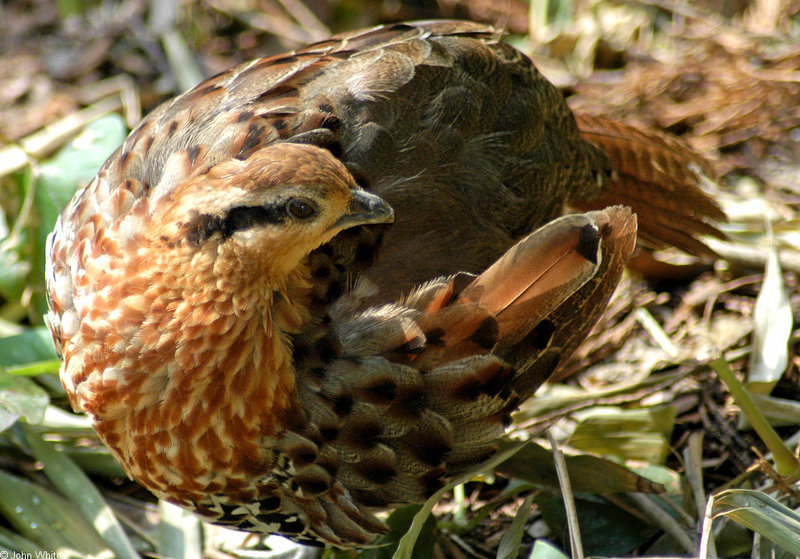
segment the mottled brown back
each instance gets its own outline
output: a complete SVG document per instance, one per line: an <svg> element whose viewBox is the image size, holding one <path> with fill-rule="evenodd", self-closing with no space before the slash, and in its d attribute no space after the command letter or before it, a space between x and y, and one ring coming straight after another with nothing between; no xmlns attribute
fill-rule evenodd
<svg viewBox="0 0 800 559"><path fill-rule="evenodd" d="M577 193L591 197L611 168L605 155L583 139L561 95L519 51L501 42L495 29L478 23L444 21L391 25L364 32L345 34L289 54L258 60L223 73L150 113L100 173L112 184L134 179L148 191L164 194L181 181L233 156L242 159L265 144L280 141L307 142L326 147L341 158L362 185L380 194L394 207L396 217L374 262L375 232L347 231L333 247L335 265L372 264L368 277L380 287L381 300L390 301L430 278L459 271L478 272L487 266L523 235L560 214L565 201ZM323 273L338 292L345 277L330 265Z"/></svg>

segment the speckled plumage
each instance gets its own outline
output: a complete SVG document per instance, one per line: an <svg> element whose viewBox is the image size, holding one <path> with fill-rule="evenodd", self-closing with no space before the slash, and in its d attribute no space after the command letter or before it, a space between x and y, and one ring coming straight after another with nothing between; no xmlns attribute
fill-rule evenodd
<svg viewBox="0 0 800 559"><path fill-rule="evenodd" d="M594 197L610 173L610 162L601 150L583 139L563 99L522 54L501 42L492 28L467 22L429 22L389 26L345 35L286 55L258 60L216 76L152 112L65 209L49 241L47 283L51 307L47 320L64 361L61 377L74 408L89 413L99 434L131 476L156 494L191 509L210 520L247 530L281 533L299 541L347 547L367 544L385 529L372 509L423 500L454 474L488 457L519 399L528 398L586 334L610 295L634 246L637 218L621 207L563 218L529 234L558 215L567 200Z"/></svg>

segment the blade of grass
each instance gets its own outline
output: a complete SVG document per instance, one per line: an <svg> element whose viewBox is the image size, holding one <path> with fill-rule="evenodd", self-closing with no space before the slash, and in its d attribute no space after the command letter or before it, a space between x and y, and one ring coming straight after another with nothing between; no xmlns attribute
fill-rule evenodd
<svg viewBox="0 0 800 559"><path fill-rule="evenodd" d="M721 492L715 498L715 506L714 517L724 515L754 531L773 542L795 556L800 556L800 515L771 497L760 491L741 489L734 489Z"/></svg>
<svg viewBox="0 0 800 559"><path fill-rule="evenodd" d="M57 359L52 360L47 360L29 363L30 364L9 367L5 370L10 374L20 376L37 376L41 374L49 373L53 374L58 373L61 361Z"/></svg>
<svg viewBox="0 0 800 559"><path fill-rule="evenodd" d="M500 452L487 461L466 473L455 478L431 496L415 516L408 531L401 539L392 559L412 559L414 546L424 525L434 506L443 495L457 485L465 482L479 473L490 470L512 456L526 444L520 443Z"/></svg>
<svg viewBox="0 0 800 559"><path fill-rule="evenodd" d="M175 559L190 559L202 556L202 549L201 526L198 517L186 510L162 500L159 504L160 520L157 533L157 551L161 556Z"/></svg>
<svg viewBox="0 0 800 559"><path fill-rule="evenodd" d="M27 442L37 459L44 463L44 473L57 488L80 509L86 519L93 523L95 528L119 558L128 559L139 559L138 555L113 513L95 486L82 470L63 453L58 451L53 444L47 442L35 431L23 423L22 428Z"/></svg>
<svg viewBox="0 0 800 559"><path fill-rule="evenodd" d="M530 516L530 511L536 494L530 494L522 503L508 530L503 536L498 547L497 559L513 559L517 558L527 522Z"/></svg>
<svg viewBox="0 0 800 559"><path fill-rule="evenodd" d="M563 453L560 450L552 432L548 430L547 435L551 448L564 504L569 532L570 550L571 557L578 559L583 559L584 553L577 512L566 463Z"/></svg>
<svg viewBox="0 0 800 559"><path fill-rule="evenodd" d="M736 403L747 417L753 428L773 455L776 469L781 475L796 478L800 477L800 459L788 448L766 420L754 402L749 392L739 381L730 368L726 360L720 357L712 361L709 365L714 370L730 392Z"/></svg>
<svg viewBox="0 0 800 559"><path fill-rule="evenodd" d="M77 554L109 557L111 552L90 524L80 515L75 514L74 505L51 491L0 470L0 511L18 533L43 549L50 551L56 550L64 556L73 556Z"/></svg>
<svg viewBox="0 0 800 559"><path fill-rule="evenodd" d="M707 500L702 517L700 544L698 553L699 559L716 559L717 555L715 543L711 531L713 519L714 495Z"/></svg>
<svg viewBox="0 0 800 559"><path fill-rule="evenodd" d="M38 552L40 555L43 550L38 547L34 543L20 535L0 526L0 549L10 551L6 557L15 557L10 553L26 554L32 557L36 557Z"/></svg>

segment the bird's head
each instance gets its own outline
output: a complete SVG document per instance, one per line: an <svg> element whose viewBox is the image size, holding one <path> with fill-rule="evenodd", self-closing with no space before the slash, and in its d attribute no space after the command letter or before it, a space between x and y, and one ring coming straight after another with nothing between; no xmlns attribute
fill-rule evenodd
<svg viewBox="0 0 800 559"><path fill-rule="evenodd" d="M237 289L236 284L278 280L297 267L310 252L344 229L358 225L393 222L393 210L383 199L358 187L346 167L326 150L312 145L283 143L262 148L244 161L230 160L217 165L204 174L185 181L155 201L151 242L169 251L177 249L190 267L211 268L217 280L229 280L231 289Z"/></svg>

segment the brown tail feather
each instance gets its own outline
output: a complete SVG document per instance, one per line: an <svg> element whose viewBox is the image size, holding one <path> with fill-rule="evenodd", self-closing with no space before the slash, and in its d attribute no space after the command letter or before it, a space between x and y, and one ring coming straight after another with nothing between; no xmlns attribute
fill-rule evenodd
<svg viewBox="0 0 800 559"><path fill-rule="evenodd" d="M628 208L614 207L603 211L565 216L539 229L518 243L486 271L460 290L455 285L464 278L457 276L439 285L426 287L415 303L413 295L409 303L427 310L417 321L428 340L423 352L414 358L415 367L426 368L448 361L493 350L501 355L529 352L536 359L542 347L530 348L531 337L542 324L576 322L571 331L556 334L568 338L571 351L580 339L573 340L573 331L585 334L589 329L582 323L596 320L618 281L621 271L631 254L635 239L636 221ZM544 346L554 334L549 329ZM525 352L514 349L518 345L525 346ZM563 346L568 340L559 340Z"/></svg>
<svg viewBox="0 0 800 559"><path fill-rule="evenodd" d="M513 345L528 333L532 327L545 317L594 275L601 263L600 232L595 220L585 215L575 214L560 218L542 227L510 249L506 254L465 288L459 296L459 301L474 303L485 309L497 320L499 328L499 340L506 346Z"/></svg>
<svg viewBox="0 0 800 559"><path fill-rule="evenodd" d="M714 255L714 251L697 239L696 235L708 235L724 238L724 234L713 224L726 221L726 217L720 206L700 188L699 171L712 175L709 163L680 140L654 130L641 128L596 116L576 114L576 118L583 137L604 150L614 164L617 176L604 186L602 194L589 200L574 200L569 203L580 210L600 209L615 204L628 204L639 217L639 240L656 249L670 244L695 255Z"/></svg>
<svg viewBox="0 0 800 559"><path fill-rule="evenodd" d="M601 237L602 256L599 268L593 276L554 310L528 334L526 338L504 352L503 357L520 371L520 376L516 379L514 387L522 400L529 397L554 371L561 362L572 353L588 334L604 310L618 283L624 269L633 252L636 243L637 219L629 207L615 206L604 210L585 214L596 221Z"/></svg>

